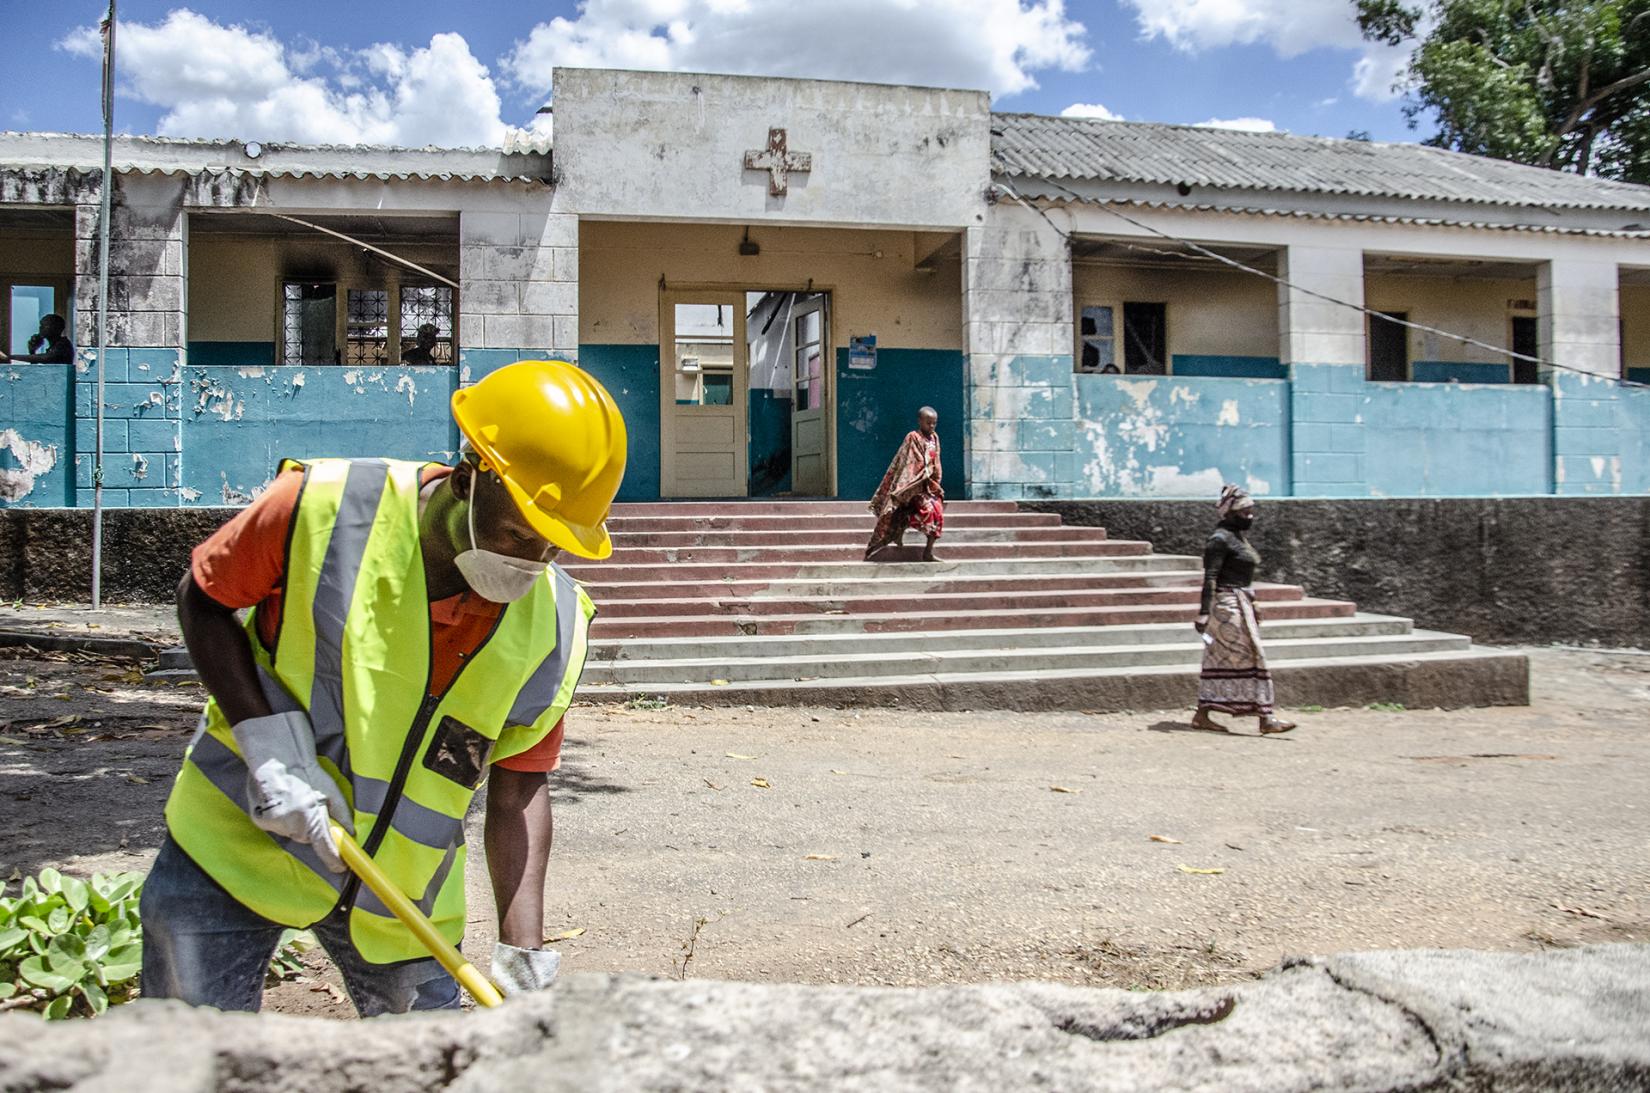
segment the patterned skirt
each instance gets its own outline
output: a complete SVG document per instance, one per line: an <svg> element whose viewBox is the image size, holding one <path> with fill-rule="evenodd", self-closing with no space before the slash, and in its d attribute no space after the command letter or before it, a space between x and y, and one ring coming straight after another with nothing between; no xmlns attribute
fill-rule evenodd
<svg viewBox="0 0 1650 1093"><path fill-rule="evenodd" d="M902 530L909 528L926 536L931 535L937 538L943 534L943 502L932 494L920 493L905 505L891 509L878 519L867 548L874 550L893 541Z"/></svg>
<svg viewBox="0 0 1650 1093"><path fill-rule="evenodd" d="M1198 698L1198 706L1237 716L1271 716L1274 710L1274 684L1267 668L1254 609L1252 590L1220 587L1215 594L1206 631Z"/></svg>

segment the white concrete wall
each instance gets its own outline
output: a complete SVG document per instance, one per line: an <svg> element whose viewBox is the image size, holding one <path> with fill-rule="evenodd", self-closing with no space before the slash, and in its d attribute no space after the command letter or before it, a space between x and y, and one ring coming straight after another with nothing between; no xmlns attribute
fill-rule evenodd
<svg viewBox="0 0 1650 1093"><path fill-rule="evenodd" d="M1278 273L1283 282L1277 286L1280 357L1284 364L1364 365L1366 357L1364 315L1335 301L1361 304L1364 299L1363 251L1304 243L1287 245L1279 254Z"/></svg>
<svg viewBox="0 0 1650 1093"><path fill-rule="evenodd" d="M1158 268L1076 262L1072 269L1075 312L1079 317L1084 306L1112 305L1117 323L1122 323L1122 304L1126 301L1167 303L1168 354L1273 357L1279 355L1277 293L1272 283L1243 273L1210 269ZM1118 364L1122 368L1122 351L1119 347Z"/></svg>
<svg viewBox="0 0 1650 1093"><path fill-rule="evenodd" d="M182 347L184 335L186 221L180 203L184 184L175 177L160 175L124 175L119 177L111 219L111 250L107 338L109 345L157 348ZM95 203L77 205L75 238L76 345L81 348L95 346L98 298L98 251L100 206Z"/></svg>
<svg viewBox="0 0 1650 1093"><path fill-rule="evenodd" d="M555 157L560 207L582 215L696 220L955 227L983 223L989 172L989 99L985 93L804 80L559 68L554 75ZM787 196L770 196L768 174L743 168L746 151L765 149L770 127L787 129L789 150L812 156L811 172L790 175Z"/></svg>
<svg viewBox="0 0 1650 1093"><path fill-rule="evenodd" d="M280 342L280 284L288 280L338 281L342 309L344 288L379 288L402 275L383 261L368 257L357 247L315 233L312 237L258 236L196 231L190 236L188 300L190 341L239 341ZM456 274L456 247L408 242L387 243L385 248L428 268L451 276ZM408 270L406 278L424 284L428 280Z"/></svg>
<svg viewBox="0 0 1650 1093"><path fill-rule="evenodd" d="M587 221L580 225L579 272L580 342L610 344L657 344L660 276L669 286L725 289L807 289L832 292L831 336L834 346L845 347L850 336L877 334L879 346L895 348L961 349L962 344L958 262L943 263L931 271L917 269L914 235L908 231L866 231L772 227L753 228L750 237L761 245L760 255L747 257L736 253L744 230L736 226Z"/></svg>
<svg viewBox="0 0 1650 1093"><path fill-rule="evenodd" d="M1541 356L1579 371L1598 376L1616 376L1620 367L1620 333L1618 302L1619 271L1614 261L1567 257L1555 258L1541 266L1537 278Z"/></svg>
<svg viewBox="0 0 1650 1093"><path fill-rule="evenodd" d="M540 207L508 211L460 211L460 275L462 307L459 341L465 349L500 349L546 352L559 359L576 360L579 330L579 221L571 214L549 211L547 194L539 198Z"/></svg>
<svg viewBox="0 0 1650 1093"><path fill-rule="evenodd" d="M995 205L989 225L966 232L964 269L967 405L970 416L967 454L971 486L975 498L1019 499L1067 495L1075 477L1074 426L1072 267L1068 242L1049 222L1018 204Z"/></svg>
<svg viewBox="0 0 1650 1093"><path fill-rule="evenodd" d="M1516 314L1535 314L1532 310L1514 306L1538 301L1535 272L1533 268L1528 280L1496 280L1384 274L1366 274L1366 305L1382 312L1407 312L1409 321L1454 332L1500 348L1511 349L1511 318ZM1407 332L1409 361L1477 362L1507 364L1507 355L1438 335L1411 329Z"/></svg>

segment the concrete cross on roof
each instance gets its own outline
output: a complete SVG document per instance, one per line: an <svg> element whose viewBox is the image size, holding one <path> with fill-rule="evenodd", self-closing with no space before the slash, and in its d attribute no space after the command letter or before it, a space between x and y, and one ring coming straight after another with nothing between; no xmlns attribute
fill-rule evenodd
<svg viewBox="0 0 1650 1093"><path fill-rule="evenodd" d="M792 172L803 174L811 172L811 154L787 150L787 131L783 128L769 128L767 148L759 150L747 150L744 155L744 166L746 170L766 171L769 175L769 191L771 196L785 196L788 192L788 175Z"/></svg>

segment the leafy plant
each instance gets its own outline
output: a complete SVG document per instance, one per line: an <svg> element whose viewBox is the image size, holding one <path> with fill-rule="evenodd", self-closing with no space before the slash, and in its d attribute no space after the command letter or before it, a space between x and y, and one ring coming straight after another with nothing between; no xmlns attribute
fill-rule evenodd
<svg viewBox="0 0 1650 1093"><path fill-rule="evenodd" d="M266 972L266 986L285 980L300 978L306 970L303 961L303 955L317 947L318 943L313 934L306 930L288 929L282 933L279 944Z"/></svg>
<svg viewBox="0 0 1650 1093"><path fill-rule="evenodd" d="M0 1010L33 1009L49 1019L95 1015L137 996L142 957L142 938L139 906L144 874L132 872L97 874L85 881L46 867L35 878L24 878L19 896L0 899ZM285 930L267 971L268 982L297 978L304 970L302 956L319 944L309 931Z"/></svg>
<svg viewBox="0 0 1650 1093"><path fill-rule="evenodd" d="M137 873L96 874L88 881L66 876L48 867L35 878L24 878L19 896L0 899L0 1009L35 1009L49 1019L95 1015L135 995L142 951L139 895L144 876Z"/></svg>

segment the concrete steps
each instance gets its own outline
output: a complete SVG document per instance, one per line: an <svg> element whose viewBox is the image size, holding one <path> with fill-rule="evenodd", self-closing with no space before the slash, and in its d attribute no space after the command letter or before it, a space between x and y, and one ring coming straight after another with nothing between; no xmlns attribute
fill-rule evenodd
<svg viewBox="0 0 1650 1093"><path fill-rule="evenodd" d="M859 560L872 520L858 501L697 502L616 505L611 522L615 554L602 562L562 559L599 605L581 697L612 702L646 695L685 703L894 705L919 703L943 708L1104 709L1184 707L1194 699L1202 646L1189 624L1197 613L1201 569L1195 557L1153 554L1148 543L1108 539L1103 529L1066 527L1055 514L1021 513L1012 501L948 503L939 563L921 563L920 537L867 563ZM1407 619L1360 613L1352 603L1311 597L1297 585L1257 585L1269 654L1284 703L1338 705L1351 701L1423 700L1432 706L1527 701L1527 670L1521 657L1475 649L1465 637L1416 630Z"/></svg>
<svg viewBox="0 0 1650 1093"><path fill-rule="evenodd" d="M1202 568L1196 557L1152 554L1149 543L1107 539L1103 529L1064 527L1056 515L1019 512L1013 502L948 503L939 563L922 563L920 544L884 551L872 564L860 560L872 520L859 502L731 501L619 505L610 522L616 550L608 560L560 559L598 604L580 698L604 702L656 697L687 704L909 706L943 709L1184 709L1194 701L1203 646L1190 625L1197 612ZM1461 706L1528 702L1528 669L1521 656L1474 648L1465 637L1416 630L1408 619L1359 612L1351 602L1313 597L1297 585L1258 584L1268 654L1282 704L1335 706L1379 701L1418 706ZM165 652L154 678L183 679L194 675L185 652Z"/></svg>

